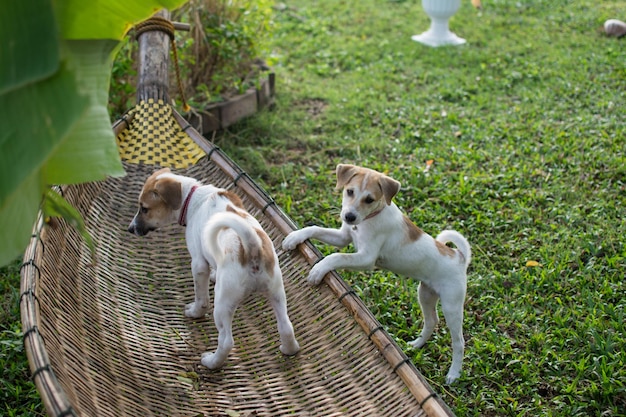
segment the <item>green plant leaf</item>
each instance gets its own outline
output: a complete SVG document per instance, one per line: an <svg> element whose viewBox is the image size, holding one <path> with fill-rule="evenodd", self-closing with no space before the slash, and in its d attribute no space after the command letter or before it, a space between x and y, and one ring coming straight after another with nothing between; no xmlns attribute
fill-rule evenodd
<svg viewBox="0 0 626 417"><path fill-rule="evenodd" d="M0 94L53 75L59 68L59 60L58 31L52 7L50 0L32 0L26 1L10 0L4 4L0 16L0 61Z"/></svg>
<svg viewBox="0 0 626 417"><path fill-rule="evenodd" d="M63 0L56 3L63 39L114 39L121 40L133 25L148 18L160 9L173 9L183 4L186 1L176 0L143 1L103 0L88 1L80 0Z"/></svg>
<svg viewBox="0 0 626 417"><path fill-rule="evenodd" d="M3 265L14 258L25 246L46 185L53 183L66 184L99 180L108 175L123 175L123 171L106 109L113 50L132 24L145 19L159 9L176 7L184 2L178 0L172 1L112 0L89 2L74 0L36 0L25 2L11 1L0 15L0 33L4 40L0 47L0 109L0 124L3 128L0 138L0 261Z"/></svg>
<svg viewBox="0 0 626 417"><path fill-rule="evenodd" d="M50 184L69 184L101 180L108 175L120 176L125 174L119 158L118 150L109 120L107 108L109 82L114 50L120 42L113 40L81 40L66 42L66 49L70 68L75 72L79 93L89 98L89 105L84 114L52 154L46 164L43 172L46 182Z"/></svg>
<svg viewBox="0 0 626 417"><path fill-rule="evenodd" d="M79 95L74 75L64 67L52 77L0 96L0 125L6 127L0 138L0 202L4 200L17 189L22 188L22 183L35 172L41 169L49 154L55 150L72 127L80 118L87 108L88 100ZM1 208L4 204L0 203Z"/></svg>
<svg viewBox="0 0 626 417"><path fill-rule="evenodd" d="M22 181L20 188L16 189L2 201L2 206L0 206L0 264L4 265L12 261L18 254L22 252L30 237L33 226L33 222L36 217L41 200L41 190L42 186L39 173L38 171L33 171L30 175Z"/></svg>
<svg viewBox="0 0 626 417"><path fill-rule="evenodd" d="M18 255L28 241L29 233L40 203L45 179L42 174L42 168L48 157L59 145L87 108L88 100L78 94L75 78L73 74L64 67L52 77L10 92L0 96L0 125L6 127L0 138L0 244L3 264Z"/></svg>
<svg viewBox="0 0 626 417"><path fill-rule="evenodd" d="M60 217L64 219L80 233L93 254L95 253L95 243L92 237L87 230L83 219L80 213L59 194L50 188L47 188L44 197L42 208L43 213L47 217Z"/></svg>

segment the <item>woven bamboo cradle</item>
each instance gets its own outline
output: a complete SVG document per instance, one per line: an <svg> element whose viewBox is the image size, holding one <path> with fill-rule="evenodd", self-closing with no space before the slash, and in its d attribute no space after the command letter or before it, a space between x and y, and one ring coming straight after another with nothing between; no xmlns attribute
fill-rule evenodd
<svg viewBox="0 0 626 417"><path fill-rule="evenodd" d="M126 176L95 183L62 187L61 192L84 216L88 229L98 244L95 260L75 229L62 220L46 225L42 217L38 220L22 266L21 305L25 345L34 380L50 416L370 416L444 416L452 413L341 277L333 272L318 289L307 286L305 278L320 254L311 244L302 245L301 251L283 252L280 243L295 225L249 176L173 111L172 126L178 136L201 148L199 155L187 144L175 152L149 150L143 144L121 155L127 160L137 157L140 163L125 162ZM278 349L278 339L272 312L262 296L251 296L237 311L234 325L235 345L223 370L210 371L198 364L202 352L215 348L217 335L210 313L204 320L185 319L182 306L193 299L193 284L182 226L165 227L141 239L126 232L135 210L137 197L146 177L161 165L175 166L186 163L177 156L188 149L187 156L200 158L188 167L174 171L235 191L243 200L248 210L259 219L277 248L284 277L290 315L302 350L296 357L284 357ZM128 118L114 125L115 134L122 138L133 124Z"/></svg>

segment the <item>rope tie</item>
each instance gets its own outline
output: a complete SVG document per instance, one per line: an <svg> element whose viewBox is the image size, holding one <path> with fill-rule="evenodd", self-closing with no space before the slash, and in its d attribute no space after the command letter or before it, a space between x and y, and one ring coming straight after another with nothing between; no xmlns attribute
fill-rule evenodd
<svg viewBox="0 0 626 417"><path fill-rule="evenodd" d="M159 16L154 16L144 21L139 23L135 27L135 37L137 41L143 33L154 31L159 31L168 35L170 39L172 52L174 59L176 77L180 95L183 105L183 111L188 112L190 108L186 101L182 84L178 59L177 50L175 40L175 28L173 23L167 19Z"/></svg>
<svg viewBox="0 0 626 417"><path fill-rule="evenodd" d="M276 202L273 200L271 200L267 202L263 208L262 207L261 213L265 214L265 212L270 206L275 205L276 205Z"/></svg>
<svg viewBox="0 0 626 417"><path fill-rule="evenodd" d="M238 182L242 177L246 177L249 178L252 182L252 180L248 174L244 171L242 171L233 179L233 183L236 187Z"/></svg>
<svg viewBox="0 0 626 417"><path fill-rule="evenodd" d="M420 408L423 408L424 405L428 400L433 399L437 397L437 393L433 392L432 392L423 399L420 403Z"/></svg>
<svg viewBox="0 0 626 417"><path fill-rule="evenodd" d="M383 326L381 325L379 325L371 330L368 335L368 339L371 340L372 336L378 331L380 331L384 330Z"/></svg>
<svg viewBox="0 0 626 417"><path fill-rule="evenodd" d="M339 297L338 296L338 301L340 302L346 297L350 295L356 295L355 291L353 289L349 289Z"/></svg>
<svg viewBox="0 0 626 417"><path fill-rule="evenodd" d="M409 363L410 363L410 359L407 357L406 357L397 364L395 366L393 369L394 374L402 365Z"/></svg>

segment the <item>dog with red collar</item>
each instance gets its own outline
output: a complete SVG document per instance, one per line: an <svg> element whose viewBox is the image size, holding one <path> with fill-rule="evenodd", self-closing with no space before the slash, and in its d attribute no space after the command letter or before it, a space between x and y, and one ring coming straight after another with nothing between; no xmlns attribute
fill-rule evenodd
<svg viewBox="0 0 626 417"><path fill-rule="evenodd" d="M186 227L185 233L188 250L191 256L191 267L194 280L195 301L185 306L185 315L193 319L205 316L209 305L208 294L209 280L214 281L214 318L218 333L218 346L215 352L204 352L200 363L212 370L222 366L234 344L232 333L232 322L236 309L251 292L258 292L266 294L275 312L281 343L279 350L286 355L295 355L299 350L292 324L288 316L285 290L277 256L272 242L257 220L244 209L241 199L235 193L210 185L204 185L192 178L173 174L167 167L152 174L146 181L139 196L139 208L128 228L129 233L142 236L167 224L176 223Z"/></svg>
<svg viewBox="0 0 626 417"><path fill-rule="evenodd" d="M341 217L342 225L340 229L335 229L311 226L290 233L281 244L285 250L292 250L307 239L314 239L341 248L353 243L356 253L333 253L315 264L309 274L308 281L311 285L318 285L327 273L336 269L370 270L377 266L420 281L418 297L424 319L421 336L408 344L414 347L422 347L431 336L439 320L436 309L437 301L441 300L442 308L451 334L453 353L452 363L446 378L447 383L452 383L460 376L464 351L463 324L463 309L466 292L466 272L471 259L471 249L469 243L460 233L450 230L443 231L434 239L414 224L392 201L400 188L400 182L376 171L352 165L341 164L336 167L337 189L343 189ZM452 242L456 249L447 246L446 242Z"/></svg>

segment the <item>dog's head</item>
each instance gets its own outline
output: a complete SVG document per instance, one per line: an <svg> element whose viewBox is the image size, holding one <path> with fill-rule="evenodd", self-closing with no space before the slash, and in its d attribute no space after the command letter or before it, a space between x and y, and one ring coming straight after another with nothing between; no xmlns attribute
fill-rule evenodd
<svg viewBox="0 0 626 417"><path fill-rule="evenodd" d="M396 195L400 188L399 182L383 174L373 170L352 165L343 164L339 164L336 169L337 181L337 189L343 189L343 195L341 217L346 224L357 225L363 221L376 215L386 207L391 204L392 198Z"/></svg>
<svg viewBox="0 0 626 417"><path fill-rule="evenodd" d="M144 236L149 232L155 230L161 226L175 222L177 219L175 212L181 208L182 204L182 190L181 183L174 178L168 168L164 168L155 172L147 179L139 196L139 208L137 212L129 226L128 231L139 236Z"/></svg>

